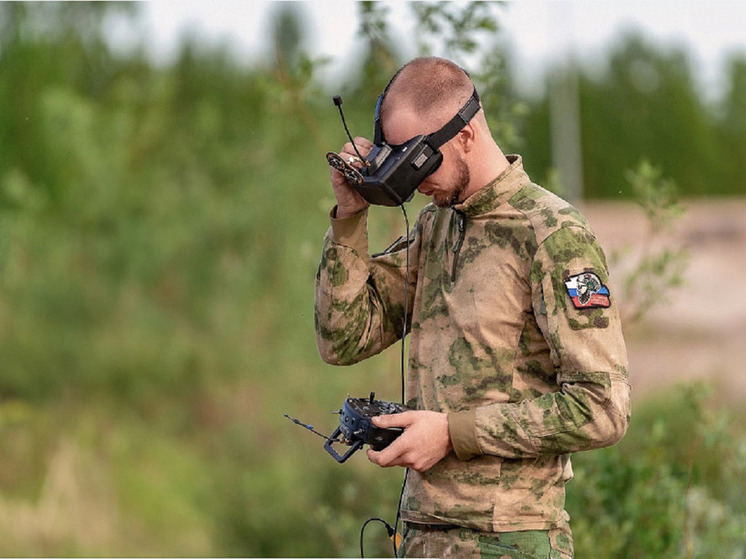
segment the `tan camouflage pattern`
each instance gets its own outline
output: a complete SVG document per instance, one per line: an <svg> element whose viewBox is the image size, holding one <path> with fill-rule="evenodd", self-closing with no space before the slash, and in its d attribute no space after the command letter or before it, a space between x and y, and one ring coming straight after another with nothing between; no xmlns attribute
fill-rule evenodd
<svg viewBox="0 0 746 559"><path fill-rule="evenodd" d="M564 283L569 277L591 270L608 287L606 259L585 219L568 203L531 182L518 156L510 156L511 167L496 180L455 208L424 207L411 232L408 297L409 367L406 390L408 407L447 412L454 451L425 473L409 472L402 508L402 519L412 522L453 524L487 532L551 529L566 524L565 485L573 477L569 453L608 446L619 440L626 431L630 414L626 351L613 292L609 308L575 309ZM384 350L401 338L404 316L405 254L402 241L375 258L368 255L366 224L367 213L333 222L325 238L316 285L316 327L319 352L327 363L350 365Z"/></svg>
<svg viewBox="0 0 746 559"><path fill-rule="evenodd" d="M417 525L406 525L404 529L404 539L397 552L397 557L410 557L450 559L569 559L573 557L573 546L571 534L565 529L554 529L546 531L524 531L495 534L475 531L457 527L447 530L426 530L418 529Z"/></svg>

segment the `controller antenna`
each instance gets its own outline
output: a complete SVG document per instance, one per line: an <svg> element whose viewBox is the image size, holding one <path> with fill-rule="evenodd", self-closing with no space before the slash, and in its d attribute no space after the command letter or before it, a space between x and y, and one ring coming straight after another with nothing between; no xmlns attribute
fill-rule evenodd
<svg viewBox="0 0 746 559"><path fill-rule="evenodd" d="M284 416L297 425L301 426L315 434L329 441L336 442L342 442L337 439L334 439L323 434L315 430L313 426L308 424L303 423L297 419L292 417L285 413Z"/></svg>

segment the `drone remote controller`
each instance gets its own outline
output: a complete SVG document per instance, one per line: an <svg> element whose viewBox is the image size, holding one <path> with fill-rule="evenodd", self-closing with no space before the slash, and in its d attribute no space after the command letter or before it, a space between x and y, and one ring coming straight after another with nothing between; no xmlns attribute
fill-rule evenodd
<svg viewBox="0 0 746 559"><path fill-rule="evenodd" d="M375 399L375 393L371 392L369 398L347 398L339 411L340 417L340 424L324 445L325 450L339 463L343 463L355 452L365 444L369 444L372 449L376 451L382 450L388 446L403 432L403 428L383 428L375 426L372 422L372 418L377 416L405 412L407 408L399 404ZM351 446L344 454L340 455L333 447L335 441Z"/></svg>

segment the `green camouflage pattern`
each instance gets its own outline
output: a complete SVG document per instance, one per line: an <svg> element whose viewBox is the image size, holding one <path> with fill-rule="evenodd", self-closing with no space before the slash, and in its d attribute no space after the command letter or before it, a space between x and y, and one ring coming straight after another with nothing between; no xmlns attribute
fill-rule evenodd
<svg viewBox="0 0 746 559"><path fill-rule="evenodd" d="M402 518L408 522L452 524L487 532L546 530L566 525L565 485L572 477L570 453L613 445L626 431L630 415L626 352L618 312L612 293L610 306L577 309L564 283L575 275L593 271L604 285L609 285L606 260L586 220L571 205L530 181L518 156L511 156L511 166L502 176L454 208L424 207L411 232L408 302L409 368L406 389L408 407L448 413L453 452L425 473L409 472L402 507ZM404 326L406 255L401 241L374 258L367 253L366 212L352 218L335 220L325 238L321 263L317 274L315 319L319 351L325 362L343 365L352 364L380 352L400 339Z"/></svg>
<svg viewBox="0 0 746 559"><path fill-rule="evenodd" d="M480 559L570 559L574 555L572 536L566 527L543 531L536 530L500 533L482 532L456 527L449 529L428 530L419 528L416 524L409 524L404 526L403 539L396 556L402 557Z"/></svg>

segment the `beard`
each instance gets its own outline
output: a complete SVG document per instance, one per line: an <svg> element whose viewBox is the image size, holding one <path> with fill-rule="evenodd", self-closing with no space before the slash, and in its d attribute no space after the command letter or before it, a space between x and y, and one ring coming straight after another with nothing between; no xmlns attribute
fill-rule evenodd
<svg viewBox="0 0 746 559"><path fill-rule="evenodd" d="M433 202L437 207L444 208L451 207L463 201L462 198L470 182L470 172L468 166L460 155L455 161L456 169L456 179L452 188L439 194L433 195Z"/></svg>

